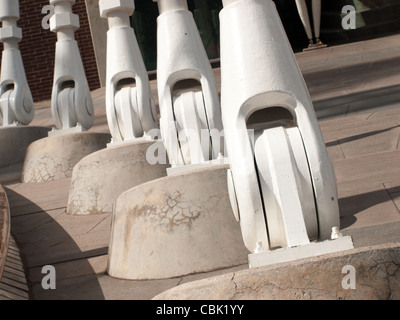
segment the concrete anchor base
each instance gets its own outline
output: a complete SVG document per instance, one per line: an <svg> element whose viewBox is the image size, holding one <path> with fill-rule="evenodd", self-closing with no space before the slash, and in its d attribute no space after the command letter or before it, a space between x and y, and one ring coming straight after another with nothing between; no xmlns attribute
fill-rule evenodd
<svg viewBox="0 0 400 320"><path fill-rule="evenodd" d="M39 140L31 144L27 150L22 173L22 182L27 183L31 182L35 183L51 181L68 178L72 176L73 167L83 158L88 155L105 147L111 138L110 134L100 133L94 133L84 132L62 135L56 135Z"/></svg>
<svg viewBox="0 0 400 320"><path fill-rule="evenodd" d="M125 191L143 183L163 177L167 175L166 169L168 165L164 164L158 164L152 165L147 161L146 156L147 150L155 141L134 141L122 144L118 144L93 153L82 159L74 168L72 175L67 211L68 214L75 215L83 215L111 213L113 205L118 196Z"/></svg>
<svg viewBox="0 0 400 320"><path fill-rule="evenodd" d="M271 265L286 262L298 260L338 252L354 249L353 243L351 237L347 236L348 237L343 237L333 240L329 240L321 242L318 242L291 248L285 248L268 251L257 253L249 254L249 267L252 268Z"/></svg>
<svg viewBox="0 0 400 320"><path fill-rule="evenodd" d="M113 214L111 238L109 249L108 274L112 277L131 280L171 278L191 274L205 272L240 265L247 262L248 251L244 246L239 225L234 218L230 204L227 185L227 165L217 165L190 172L166 177L146 183L131 189L122 194L117 200Z"/></svg>
<svg viewBox="0 0 400 320"><path fill-rule="evenodd" d="M206 279L183 284L162 293L152 299L157 300L386 300L391 299L396 300L400 299L400 243L393 243L349 250L316 257L267 266L242 270L237 272L227 272L226 274Z"/></svg>
<svg viewBox="0 0 400 320"><path fill-rule="evenodd" d="M8 127L0 127L0 183L5 183L16 180L20 180L23 165L27 149L34 142L40 139L47 137L50 128L33 126L12 126Z"/></svg>

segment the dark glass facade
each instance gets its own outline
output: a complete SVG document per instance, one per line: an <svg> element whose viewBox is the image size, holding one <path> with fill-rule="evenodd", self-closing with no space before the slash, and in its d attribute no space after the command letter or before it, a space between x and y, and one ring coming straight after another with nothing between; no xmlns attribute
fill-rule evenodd
<svg viewBox="0 0 400 320"><path fill-rule="evenodd" d="M400 0L322 0L321 35L321 40L330 46L345 43L375 38L400 32ZM144 1L136 1L136 10L131 20L148 70L156 70L156 59L157 55L156 44L156 21L158 14L157 3L148 0ZM206 50L210 60L219 59L219 12L222 8L222 0L188 0L188 5L193 14ZM308 45L308 40L300 20L294 0L274 0L293 49L296 52L300 51ZM346 15L342 13L342 8L346 5L353 5L356 10L357 26L356 30L343 30L342 25L342 19ZM307 0L308 6L311 12L311 0Z"/></svg>

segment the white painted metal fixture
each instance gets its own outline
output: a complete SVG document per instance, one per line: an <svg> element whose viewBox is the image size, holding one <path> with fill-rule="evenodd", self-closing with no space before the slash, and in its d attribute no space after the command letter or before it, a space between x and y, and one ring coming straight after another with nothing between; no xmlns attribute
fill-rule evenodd
<svg viewBox="0 0 400 320"><path fill-rule="evenodd" d="M0 3L0 19L2 22L2 27L0 30L0 40L3 44L4 48L2 55L0 89L0 120L4 127L17 124L28 125L32 120L34 116L34 105L30 89L29 88L21 55L18 45L22 38L22 32L21 28L17 27L17 22L20 18L19 5L19 0L2 0Z"/></svg>
<svg viewBox="0 0 400 320"><path fill-rule="evenodd" d="M236 219L240 221L243 239L246 246L251 252L260 252L283 248L290 248L330 239L332 228L340 226L336 180L333 166L325 145L308 90L284 30L274 3L270 0L225 0L220 16L221 32L221 42L222 114L227 149L231 168L228 173L228 184L232 206Z"/></svg>
<svg viewBox="0 0 400 320"><path fill-rule="evenodd" d="M54 14L50 20L50 29L57 34L54 76L52 95L51 108L56 127L61 131L69 132L69 129L76 127L83 131L91 128L94 120L94 109L89 87L86 77L78 45L75 39L75 31L80 27L78 15L72 13L72 7L75 3L75 0L50 0L50 4L54 7Z"/></svg>
<svg viewBox="0 0 400 320"><path fill-rule="evenodd" d="M129 17L133 14L135 7L134 0L100 0L99 4L101 16L108 19L109 29L107 33L107 70L106 93L106 101L107 117L110 130L114 142L120 142L142 137L149 131L158 127L157 120L157 112L151 94L149 79L134 31L130 25Z"/></svg>
<svg viewBox="0 0 400 320"><path fill-rule="evenodd" d="M203 163L217 158L221 152L222 143L219 134L213 135L213 131L220 133L222 129L221 114L218 95L211 66L192 14L188 9L186 0L158 0L159 16L157 20L158 30L158 91L161 116L160 125L162 135L170 162L175 166L179 166Z"/></svg>

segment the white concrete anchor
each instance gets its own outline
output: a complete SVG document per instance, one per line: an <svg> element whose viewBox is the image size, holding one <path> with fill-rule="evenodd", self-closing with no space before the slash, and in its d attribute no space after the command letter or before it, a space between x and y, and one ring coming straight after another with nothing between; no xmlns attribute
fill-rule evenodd
<svg viewBox="0 0 400 320"><path fill-rule="evenodd" d="M151 94L148 76L134 31L130 25L129 17L133 14L135 8L134 0L100 0L99 4L101 17L108 19L109 27L107 34L107 71L106 94L106 103L107 117L110 131L115 142L125 141L141 137L147 132L158 127L157 120L157 112Z"/></svg>
<svg viewBox="0 0 400 320"><path fill-rule="evenodd" d="M240 222L244 243L251 252L267 251L277 248L289 248L308 244L314 240L320 241L330 239L332 227L340 226L336 180L332 163L326 149L308 90L284 30L274 3L270 0L224 0L224 7L220 13L221 39L222 114L227 148L231 168L228 173L228 184L232 207L236 217Z"/></svg>
<svg viewBox="0 0 400 320"><path fill-rule="evenodd" d="M174 165L178 166L203 163L217 158L221 152L221 145L219 133L214 136L213 132L222 132L222 122L218 95L211 66L192 14L188 9L186 0L158 0L159 14L157 21L158 29L157 33L158 41L158 88L161 118L160 123L161 131L170 162Z"/></svg>
<svg viewBox="0 0 400 320"><path fill-rule="evenodd" d="M50 29L57 34L54 76L51 106L52 113L57 129L68 132L68 129L78 127L82 130L86 130L92 127L94 120L94 113L93 104L80 53L74 34L80 25L78 16L72 13L72 5L75 4L75 0L50 0L50 4L54 6L54 14L50 20Z"/></svg>
<svg viewBox="0 0 400 320"><path fill-rule="evenodd" d="M2 0L0 3L0 19L2 22L2 27L0 30L0 40L4 45L2 56L0 88L0 120L4 127L15 124L19 124L28 125L32 120L34 116L34 105L30 89L29 88L20 51L18 45L22 38L22 30L16 26L20 17L18 0Z"/></svg>

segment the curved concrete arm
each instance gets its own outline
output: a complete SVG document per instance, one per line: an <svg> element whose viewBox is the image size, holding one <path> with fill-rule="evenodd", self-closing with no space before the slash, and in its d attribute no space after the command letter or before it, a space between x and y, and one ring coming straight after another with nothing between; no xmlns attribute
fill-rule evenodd
<svg viewBox="0 0 400 320"><path fill-rule="evenodd" d="M100 0L99 4L101 17L108 19L109 29L107 33L107 69L106 92L106 104L108 124L114 141L125 141L141 137L150 130L158 127L156 120L157 116L154 103L151 94L150 85L147 72L134 31L130 25L129 17L133 14L135 7L133 0L117 1L119 0Z"/></svg>
<svg viewBox="0 0 400 320"><path fill-rule="evenodd" d="M198 163L216 159L220 151L220 143L213 136L206 139L200 139L201 135L215 129L221 132L222 128L219 100L214 77L210 63L192 14L187 8L186 1L159 0L160 14L157 20L158 28L157 34L158 60L157 64L158 82L158 90L161 116L160 125L163 138L170 161L174 165L182 165ZM192 153L184 151L183 145L187 138L179 138L186 136L188 131L195 136L197 141L210 142L213 151L200 154L199 157L193 156L196 152L191 148ZM195 149L209 150L205 147L195 146ZM181 91L175 89L180 86Z"/></svg>
<svg viewBox="0 0 400 320"><path fill-rule="evenodd" d="M94 113L93 104L80 53L74 34L79 27L79 17L72 13L72 6L76 0L50 0L50 4L54 6L54 10L55 14L50 18L50 29L57 34L54 77L52 96L52 113L57 129L68 129L76 126L80 124L84 129L90 129L93 124L94 118Z"/></svg>
<svg viewBox="0 0 400 320"><path fill-rule="evenodd" d="M247 248L252 252L262 250L271 250L277 247L291 247L305 244L314 239L323 240L330 239L332 228L340 225L337 191L335 173L324 142L308 90L293 53L273 1L269 0L237 0L234 5L229 5L223 8L220 14L221 38L221 105L227 150L231 168L228 181L231 201L235 216L240 221L243 239Z"/></svg>
<svg viewBox="0 0 400 320"><path fill-rule="evenodd" d="M18 45L22 38L22 33L21 29L17 27L17 22L19 18L19 0L3 0L0 4L0 19L2 22L2 27L0 30L0 41L4 44L4 48L2 56L2 61L0 85L0 117L3 121L3 126L7 126L16 123L27 125L31 122L34 116L34 105L31 93L28 84L20 51Z"/></svg>

